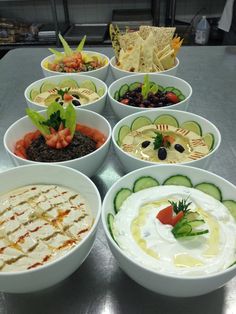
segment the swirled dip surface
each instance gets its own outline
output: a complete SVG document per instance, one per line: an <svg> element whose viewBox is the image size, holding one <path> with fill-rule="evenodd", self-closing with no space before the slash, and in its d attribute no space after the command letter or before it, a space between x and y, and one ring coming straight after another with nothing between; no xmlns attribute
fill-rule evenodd
<svg viewBox="0 0 236 314"><path fill-rule="evenodd" d="M120 210L114 219L113 233L118 244L128 257L145 267L166 274L192 276L199 276L218 272L227 268L236 260L236 223L226 207L220 202L208 195L196 189L179 186L160 186L147 189L134 193L125 200ZM188 198L192 202L191 206L191 210L198 212L203 218L210 233L193 237L175 238L171 231L172 226L166 224L162 224L156 217L157 213L162 209L170 205L168 200L175 201Z"/></svg>
<svg viewBox="0 0 236 314"><path fill-rule="evenodd" d="M204 140L200 136L195 133L191 131L164 124L152 125L145 126L133 131L132 131L125 136L121 144L121 148L127 153L137 158L148 161L152 162L171 163L175 163L193 161L201 158L205 156L210 152ZM154 140L157 132L161 133L164 136L173 136L175 140L167 149L167 158L164 160L160 160L158 157L157 152L154 148ZM185 151L181 153L174 148L176 144L181 144ZM150 145L143 147L142 144L145 141L149 141Z"/></svg>
<svg viewBox="0 0 236 314"><path fill-rule="evenodd" d="M29 269L33 269L53 260L65 254L83 239L90 229L93 223L93 219L85 200L79 193L64 187L52 185L33 185L23 187L0 196L0 271L21 271Z"/></svg>

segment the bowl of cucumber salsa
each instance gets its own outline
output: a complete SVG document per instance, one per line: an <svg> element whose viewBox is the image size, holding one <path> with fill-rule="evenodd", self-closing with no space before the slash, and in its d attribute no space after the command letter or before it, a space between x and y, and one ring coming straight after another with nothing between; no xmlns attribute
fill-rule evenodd
<svg viewBox="0 0 236 314"><path fill-rule="evenodd" d="M58 75L41 79L30 84L26 89L24 95L29 107L35 110L42 110L47 108L51 103L56 102L63 106L64 108L71 104L78 109L87 109L99 113L101 113L105 107L107 94L107 87L105 83L99 79L85 75L79 76L76 74L65 74L63 75Z"/></svg>
<svg viewBox="0 0 236 314"><path fill-rule="evenodd" d="M120 267L135 281L144 287L160 294L178 297L191 297L205 294L215 290L224 285L236 275L236 187L224 179L206 170L183 165L155 165L138 169L127 174L114 183L105 196L102 208L102 221L109 246Z"/></svg>
<svg viewBox="0 0 236 314"><path fill-rule="evenodd" d="M187 110L192 93L192 88L187 82L179 78L168 75L149 73L151 74L140 74L127 76L117 80L111 84L108 90L108 95L112 109L118 118L121 119L132 113L141 112L158 108L164 108L182 110Z"/></svg>
<svg viewBox="0 0 236 314"><path fill-rule="evenodd" d="M141 167L149 166L155 164L186 164L203 168L207 168L212 159L216 154L221 142L221 135L217 127L208 120L202 117L192 113L177 110L165 109L152 109L154 110L136 113L124 118L117 123L113 129L112 140L115 151L126 172L132 171Z"/></svg>

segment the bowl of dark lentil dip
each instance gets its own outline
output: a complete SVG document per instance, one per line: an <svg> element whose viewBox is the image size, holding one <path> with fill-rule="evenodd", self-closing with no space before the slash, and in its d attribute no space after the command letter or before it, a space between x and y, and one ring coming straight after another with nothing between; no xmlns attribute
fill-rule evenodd
<svg viewBox="0 0 236 314"><path fill-rule="evenodd" d="M65 121L63 121L56 126L56 124L48 126L49 122L54 123L58 119L59 111L54 111L50 118L46 110L35 113L32 109L27 109L28 115L18 120L8 128L4 136L4 146L9 156L16 166L39 163L50 163L64 165L78 170L90 177L94 175L105 159L109 149L111 138L111 128L109 122L102 116L94 112L86 110L75 110L71 105L75 120L73 135ZM35 123L33 123L31 118L35 118L36 113L36 120L40 116L45 118L45 125L41 121L39 129L35 127Z"/></svg>

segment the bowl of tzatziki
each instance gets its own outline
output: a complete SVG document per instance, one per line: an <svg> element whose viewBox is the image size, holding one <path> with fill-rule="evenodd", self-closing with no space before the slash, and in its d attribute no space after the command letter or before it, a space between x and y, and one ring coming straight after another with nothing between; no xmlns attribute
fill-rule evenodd
<svg viewBox="0 0 236 314"><path fill-rule="evenodd" d="M236 275L236 187L224 179L208 171L184 165L155 165L135 170L127 174L120 179L110 188L103 201L102 214L103 225L110 249L120 266L132 279L144 287L157 293L177 297L188 297L206 294L223 286Z"/></svg>

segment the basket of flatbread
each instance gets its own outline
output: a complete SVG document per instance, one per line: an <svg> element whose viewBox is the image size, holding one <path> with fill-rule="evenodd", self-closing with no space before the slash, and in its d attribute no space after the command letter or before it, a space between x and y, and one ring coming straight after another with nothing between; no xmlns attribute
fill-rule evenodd
<svg viewBox="0 0 236 314"><path fill-rule="evenodd" d="M124 33L121 33L118 27L110 24L110 35L115 56L111 59L110 63L112 71L116 79L134 73L151 73L156 72L174 75L176 75L177 68L179 64L179 60L176 56L182 44L183 40L175 34L175 27L164 27L144 26L140 26L138 30L133 32L128 30Z"/></svg>

